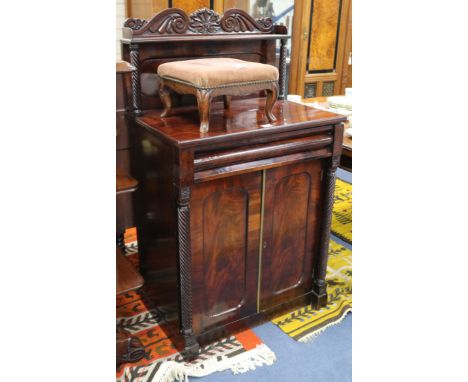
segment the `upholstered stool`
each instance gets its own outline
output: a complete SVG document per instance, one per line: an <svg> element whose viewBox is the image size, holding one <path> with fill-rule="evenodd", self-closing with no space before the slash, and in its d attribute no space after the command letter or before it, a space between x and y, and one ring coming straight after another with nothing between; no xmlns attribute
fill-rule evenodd
<svg viewBox="0 0 468 382"><path fill-rule="evenodd" d="M208 58L201 59L169 62L159 65L157 72L161 79L160 86L160 95L165 109L161 115L163 117L168 116L171 110L171 100L167 87L180 94L194 94L197 100L200 118L200 132L207 132L209 128L209 114L211 98L223 95L225 108L229 108L230 96L237 95L245 95L262 90L268 92L265 107L265 113L269 123L277 120L272 113L272 109L276 101L278 92L278 69L271 65L251 62L229 58Z"/></svg>

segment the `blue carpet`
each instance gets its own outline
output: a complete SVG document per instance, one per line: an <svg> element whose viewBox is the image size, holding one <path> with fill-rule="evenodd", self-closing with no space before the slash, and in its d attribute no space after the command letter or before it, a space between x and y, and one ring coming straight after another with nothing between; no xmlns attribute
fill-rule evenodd
<svg viewBox="0 0 468 382"><path fill-rule="evenodd" d="M202 382L284 382L288 381L301 382L352 382L352 315L348 314L346 318L339 324L329 328L310 343L300 343L290 338L270 322L254 328L254 332L276 353L277 361L271 366L264 366L243 374L233 375L230 370L210 375L201 379ZM352 183L352 174L339 168L337 172L338 177ZM332 239L346 247L352 249L350 245L332 235ZM191 378L191 381L196 381L196 378Z"/></svg>

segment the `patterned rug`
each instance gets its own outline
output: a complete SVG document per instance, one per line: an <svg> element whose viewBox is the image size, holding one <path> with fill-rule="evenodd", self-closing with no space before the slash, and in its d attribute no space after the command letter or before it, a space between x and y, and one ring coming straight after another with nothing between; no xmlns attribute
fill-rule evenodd
<svg viewBox="0 0 468 382"><path fill-rule="evenodd" d="M303 342L309 342L331 325L335 325L343 320L347 313L351 311L352 305L352 255L351 251L333 241L330 241L330 248L326 279L327 283L328 305L316 311L309 305L274 319L272 322L288 335L298 341Z"/></svg>
<svg viewBox="0 0 468 382"><path fill-rule="evenodd" d="M338 178L336 181L334 206L332 216L332 223L331 230L333 234L350 244L352 243L352 185L349 183Z"/></svg>
<svg viewBox="0 0 468 382"><path fill-rule="evenodd" d="M174 313L167 309L152 309L144 294L139 292L131 292L117 297L117 325L121 325L129 333L139 338L145 348L146 355L143 359L135 363L122 364L117 371L117 382L161 382L188 381L188 376L201 377L219 371L229 369L235 374L254 370L257 366L272 365L276 359L275 354L250 330L246 330L228 338L223 339L201 349L199 356L190 362L185 362L180 353L183 348L183 341L180 336L170 335L177 332L177 328L170 324L170 318ZM137 267L138 258L135 230L127 230L125 237L126 245L129 250L128 257Z"/></svg>

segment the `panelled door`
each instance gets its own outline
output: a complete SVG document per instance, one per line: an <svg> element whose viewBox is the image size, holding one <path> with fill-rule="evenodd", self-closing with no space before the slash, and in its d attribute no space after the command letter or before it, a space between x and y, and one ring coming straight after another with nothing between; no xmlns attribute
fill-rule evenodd
<svg viewBox="0 0 468 382"><path fill-rule="evenodd" d="M264 174L264 195L261 260L260 284L258 310L262 311L311 291L313 256L317 249L319 229L322 161L315 160L287 166L266 170Z"/></svg>
<svg viewBox="0 0 468 382"><path fill-rule="evenodd" d="M190 206L191 224L193 326L195 333L199 334L217 326L229 323L275 306L311 291L313 260L317 249L319 229L322 161L316 160L204 182L193 186Z"/></svg>
<svg viewBox="0 0 468 382"><path fill-rule="evenodd" d="M221 324L228 323L249 315L256 313L259 244L260 240L260 222L262 177L261 172L254 172L193 185L190 205L191 211L191 225L192 272L193 326L196 334Z"/></svg>

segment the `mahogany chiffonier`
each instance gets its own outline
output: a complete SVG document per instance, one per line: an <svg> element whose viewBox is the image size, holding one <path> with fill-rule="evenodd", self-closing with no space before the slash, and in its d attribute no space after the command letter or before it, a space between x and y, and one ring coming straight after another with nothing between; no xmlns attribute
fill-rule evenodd
<svg viewBox="0 0 468 382"><path fill-rule="evenodd" d="M161 117L162 105L158 95L157 68L163 62L201 57L232 57L275 65L275 39L285 40L287 31L281 26L273 26L270 20L255 20L243 11L231 9L221 17L210 10L199 10L188 16L178 9L168 9L148 20L127 19L123 42L123 59L129 59L136 68L132 76L133 114L130 125L132 174L138 181L134 209L142 271L146 287L158 291L147 294L157 307L172 306L175 313L170 325L184 336L186 355L196 355L200 344L262 319L278 308L298 301L323 306L327 301L325 280L336 169L340 158L345 117L284 100L285 50L282 42L280 61L280 97L272 109L277 121L269 123L265 115L265 93L255 94L248 98L232 99L229 109L225 109L221 98L211 106L209 132L201 133L195 100L172 94L173 102L180 111L167 117Z"/></svg>

